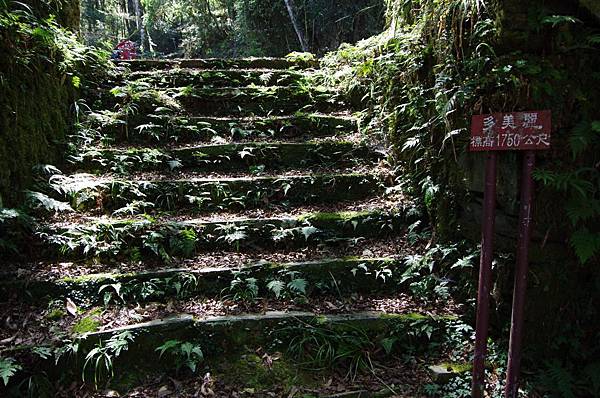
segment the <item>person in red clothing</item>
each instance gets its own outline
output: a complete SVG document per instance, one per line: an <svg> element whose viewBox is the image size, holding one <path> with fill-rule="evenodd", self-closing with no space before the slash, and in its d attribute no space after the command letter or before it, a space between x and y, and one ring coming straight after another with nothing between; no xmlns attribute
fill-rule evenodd
<svg viewBox="0 0 600 398"><path fill-rule="evenodd" d="M112 58L115 59L125 60L136 59L138 56L135 43L129 40L124 39L120 41L116 48L116 49L113 53Z"/></svg>

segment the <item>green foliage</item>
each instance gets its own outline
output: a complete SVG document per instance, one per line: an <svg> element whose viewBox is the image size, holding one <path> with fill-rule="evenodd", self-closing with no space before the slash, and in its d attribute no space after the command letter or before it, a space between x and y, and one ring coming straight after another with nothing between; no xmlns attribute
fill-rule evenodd
<svg viewBox="0 0 600 398"><path fill-rule="evenodd" d="M190 342L185 342L178 340L167 340L162 346L157 347L155 351L158 351L161 358L166 353L174 358L177 371L184 367L188 369L193 373L195 373L198 365L204 361L204 355L201 348L198 344Z"/></svg>
<svg viewBox="0 0 600 398"><path fill-rule="evenodd" d="M73 210L71 206L67 203L56 200L41 192L26 191L26 199L30 207L34 209L42 210L50 212L72 212Z"/></svg>
<svg viewBox="0 0 600 398"><path fill-rule="evenodd" d="M123 7L122 3L112 0L101 3L86 0L82 2L82 30L87 43L113 48L119 38L129 37L138 43L147 54L156 55L174 53L184 57L255 56L282 56L300 47L283 1L251 0L139 0L141 18L138 22L133 7ZM313 50L321 52L337 47L342 41L354 41L378 32L382 28L384 1L368 0L341 3L331 0L309 0L296 3L298 18L304 34L308 39Z"/></svg>
<svg viewBox="0 0 600 398"><path fill-rule="evenodd" d="M283 270L278 273L278 277L268 282L266 287L277 299L282 298L287 298L302 297L306 296L308 283L306 279L300 277L297 271Z"/></svg>
<svg viewBox="0 0 600 398"><path fill-rule="evenodd" d="M6 387L11 377L15 375L16 372L22 369L21 365L16 362L14 358L6 357L0 357L0 377Z"/></svg>
<svg viewBox="0 0 600 398"><path fill-rule="evenodd" d="M228 244L233 245L236 249L236 251L239 251L242 242L247 239L248 236L246 231L247 227L245 226L239 226L235 224L231 223L232 224L221 224L217 226L216 231L222 233L217 239L217 241L224 241Z"/></svg>
<svg viewBox="0 0 600 398"><path fill-rule="evenodd" d="M77 90L88 84L88 77L107 68L106 54L82 45L75 34L61 27L54 16L58 14L62 23L64 14L77 10L76 2L66 2L59 7L52 1L38 1L29 6L22 2L4 2L0 8L0 50L2 57L0 64L0 115L0 204L20 203L23 199L22 190L32 183L31 167L35 164L55 162L60 159L60 148L56 143L63 140L71 120L71 109Z"/></svg>
<svg viewBox="0 0 600 398"><path fill-rule="evenodd" d="M575 398L575 380L572 373L561 366L560 362L554 361L546 362L544 371L539 382L551 391L552 391L562 398Z"/></svg>
<svg viewBox="0 0 600 398"><path fill-rule="evenodd" d="M338 71L325 75L323 80L340 85L355 102L360 98L368 107L361 123L370 134L379 135L391 145L398 170L411 179L415 194L423 197L425 205L436 226L436 232L442 236L452 229L449 225L455 221L445 216L448 212L440 210L450 208L458 200L456 195L464 195L466 175L457 163L467 141L468 133L464 113L471 113L474 102L498 84L490 73L492 63L498 59L492 47L498 34L489 7L482 7L482 1L447 1L405 2L406 8L401 7L398 1L390 8L390 28L381 35L360 43L357 47L344 46L323 61ZM491 98L489 106L497 102L497 98Z"/></svg>
<svg viewBox="0 0 600 398"><path fill-rule="evenodd" d="M560 169L548 168L536 171L534 177L545 186L566 198L564 206L572 230L570 238L570 242L577 256L582 264L587 263L600 253L600 234L593 222L600 216L600 172L594 165L597 161L597 149L600 144L600 121L582 121L574 127L568 139L572 152L572 165L564 166Z"/></svg>
<svg viewBox="0 0 600 398"><path fill-rule="evenodd" d="M121 353L127 350L130 343L134 341L135 337L130 331L124 331L110 337L106 342L100 341L97 346L88 352L86 356L82 372L82 378L85 383L86 379L86 370L91 366L93 367L94 385L97 389L101 380L106 379L111 379L114 375L114 360L121 355Z"/></svg>
<svg viewBox="0 0 600 398"><path fill-rule="evenodd" d="M223 291L229 293L224 296L237 302L238 301L245 303L253 303L258 296L259 290L256 278L248 277L246 272L240 271L235 271L234 276L229 287Z"/></svg>
<svg viewBox="0 0 600 398"><path fill-rule="evenodd" d="M594 39L594 29L573 15L548 15L549 10L536 3L529 8L532 28L522 35L524 41L535 43L545 42L551 55L544 57L520 52L513 27L497 13L503 10L506 16L519 12L496 2L446 0L411 2L391 1L388 5L389 29L381 35L353 46L344 46L324 59L325 66L331 65L322 79L330 84L341 86L349 97L368 106L360 125L370 134L379 135L391 145L398 172L410 177L415 195L420 195L435 226L434 238L450 238L455 232L457 208L469 199L471 164L467 162L469 114L515 109L553 109L553 125L561 125L561 131L555 134L557 147L569 144L573 157L568 159L565 152L553 153L553 159L542 156L538 178L556 193L541 194L540 202L563 202L572 222L565 230L580 260L589 264L598 251L598 231L589 223L597 216L598 190L598 134L594 118L594 98L598 98L597 79L589 66L597 62L599 54L589 47L581 47L581 43ZM584 64L562 62L563 52L575 52L589 60ZM555 215L543 224L556 224L562 217L555 210L542 210ZM565 103L572 104L567 112L564 108Z"/></svg>
<svg viewBox="0 0 600 398"><path fill-rule="evenodd" d="M82 318L77 323L72 326L72 332L76 334L82 334L96 331L101 324L100 320L94 315L90 315Z"/></svg>
<svg viewBox="0 0 600 398"><path fill-rule="evenodd" d="M146 302L150 300L160 300L167 296L174 296L181 299L191 296L198 293L199 280L195 274L183 272L170 277L164 278L153 278L149 280L141 280L136 278L128 281L103 284L98 290L98 295L102 300L103 304L106 306L112 303L119 304L130 302ZM94 297L90 294L89 300L94 301Z"/></svg>
<svg viewBox="0 0 600 398"><path fill-rule="evenodd" d="M15 209L9 209L0 207L0 258L11 256L22 256L25 245L26 238L31 234L33 227L33 219L23 211Z"/></svg>
<svg viewBox="0 0 600 398"><path fill-rule="evenodd" d="M301 362L301 366L314 370L318 370L345 367L347 378L354 380L360 372L368 371L372 372L374 368L372 357L377 345L366 331L357 326L348 325L340 328L335 328L327 325L323 325L318 324L304 324L300 326L291 326L278 331L282 333L289 333L293 336L288 348L288 353Z"/></svg>
<svg viewBox="0 0 600 398"><path fill-rule="evenodd" d="M170 245L173 250L173 254L181 256L185 258L190 258L195 254L196 248L196 244L197 236L195 231L191 229L184 229L179 231L178 235L171 238Z"/></svg>
<svg viewBox="0 0 600 398"><path fill-rule="evenodd" d="M559 26L557 25L566 24L582 23L582 21L572 16L566 15L551 15L553 16L548 16L543 18L542 20L542 24L547 24L552 26L553 28Z"/></svg>

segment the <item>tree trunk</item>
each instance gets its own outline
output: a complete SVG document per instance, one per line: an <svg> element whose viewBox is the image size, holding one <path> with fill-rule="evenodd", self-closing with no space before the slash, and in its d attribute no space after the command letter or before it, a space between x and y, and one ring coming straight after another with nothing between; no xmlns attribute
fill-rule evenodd
<svg viewBox="0 0 600 398"><path fill-rule="evenodd" d="M140 51L143 53L146 49L145 40L146 42L145 28L144 24L142 20L142 13L141 9L140 0L133 0L134 7L135 11L136 25L140 38Z"/></svg>
<svg viewBox="0 0 600 398"><path fill-rule="evenodd" d="M299 25L296 17L294 11L294 7L293 0L284 0L286 6L293 26L299 41L302 49L304 52L308 52L309 48L302 31Z"/></svg>

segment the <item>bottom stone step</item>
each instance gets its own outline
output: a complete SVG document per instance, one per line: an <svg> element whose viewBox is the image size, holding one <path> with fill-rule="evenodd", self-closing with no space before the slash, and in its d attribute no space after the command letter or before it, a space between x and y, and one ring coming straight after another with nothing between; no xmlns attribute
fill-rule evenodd
<svg viewBox="0 0 600 398"><path fill-rule="evenodd" d="M379 312L366 312L337 315L321 315L304 312L267 312L263 314L212 317L201 320L185 315L86 334L80 339L56 346L31 349L14 349L11 354L21 363L30 365L21 371L21 378L44 371L50 378L60 373L64 381L81 378L90 385L103 386L123 386L142 383L148 374L178 371L204 374L212 369L228 368L234 372L240 364L246 365L256 356L266 363L276 358L289 363L297 369L343 369L350 377L373 366L371 362L395 353L420 352L425 356L442 354L446 330L456 317L452 316L434 316L412 313L391 315Z"/></svg>

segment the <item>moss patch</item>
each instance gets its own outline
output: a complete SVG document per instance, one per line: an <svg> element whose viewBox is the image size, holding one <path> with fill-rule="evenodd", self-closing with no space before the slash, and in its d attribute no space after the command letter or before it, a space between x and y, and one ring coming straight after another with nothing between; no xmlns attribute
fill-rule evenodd
<svg viewBox="0 0 600 398"><path fill-rule="evenodd" d="M61 319L65 316L66 316L66 312L64 310L60 309L53 309L46 315L46 319L53 321Z"/></svg>
<svg viewBox="0 0 600 398"><path fill-rule="evenodd" d="M99 316L101 312L101 308L97 308L89 312L89 314L81 319L77 323L72 326L72 334L82 334L97 331L101 325L101 321Z"/></svg>
<svg viewBox="0 0 600 398"><path fill-rule="evenodd" d="M302 374L292 365L282 358L277 354L269 358L273 360L271 366L268 365L269 359L253 353L251 354L243 355L240 359L229 365L226 369L224 368L221 377L225 382L238 384L247 389L251 389L257 392L277 386L281 387L286 391L295 385L306 385L311 382L308 377Z"/></svg>

